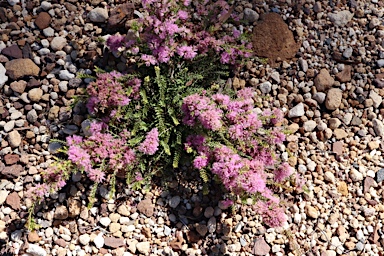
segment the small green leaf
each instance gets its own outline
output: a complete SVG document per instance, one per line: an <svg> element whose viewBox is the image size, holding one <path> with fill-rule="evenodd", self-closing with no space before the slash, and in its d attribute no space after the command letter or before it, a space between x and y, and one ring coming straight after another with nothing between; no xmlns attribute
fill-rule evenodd
<svg viewBox="0 0 384 256"><path fill-rule="evenodd" d="M171 155L170 149L169 145L164 142L165 141L160 141L160 143L162 146L164 150L164 151L167 155Z"/></svg>

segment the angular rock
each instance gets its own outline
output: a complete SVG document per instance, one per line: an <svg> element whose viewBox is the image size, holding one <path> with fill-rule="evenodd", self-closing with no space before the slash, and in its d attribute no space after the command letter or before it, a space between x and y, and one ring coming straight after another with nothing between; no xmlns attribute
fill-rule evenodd
<svg viewBox="0 0 384 256"><path fill-rule="evenodd" d="M330 75L327 69L321 69L319 73L315 78L314 81L314 85L315 85L318 92L323 92L327 90L334 84L334 80Z"/></svg>
<svg viewBox="0 0 384 256"><path fill-rule="evenodd" d="M384 168L381 168L376 174L376 182L379 183L383 181L384 179Z"/></svg>
<svg viewBox="0 0 384 256"><path fill-rule="evenodd" d="M7 165L9 165L16 164L19 160L20 159L19 155L15 154L8 154L4 156L4 160Z"/></svg>
<svg viewBox="0 0 384 256"><path fill-rule="evenodd" d="M137 210L142 213L148 217L151 217L153 215L154 211L154 206L150 199L147 199L140 201L138 205L137 206Z"/></svg>
<svg viewBox="0 0 384 256"><path fill-rule="evenodd" d="M346 26L349 21L353 18L354 14L347 10L343 10L336 13L330 13L329 12L328 17L333 24L337 26L342 27Z"/></svg>
<svg viewBox="0 0 384 256"><path fill-rule="evenodd" d="M382 97L373 90L371 90L369 94L369 98L372 99L373 103L373 107L375 108L379 108L379 107L382 103Z"/></svg>
<svg viewBox="0 0 384 256"><path fill-rule="evenodd" d="M375 119L372 120L373 128L377 136L379 136L383 137L384 135L384 124L380 120L375 118Z"/></svg>
<svg viewBox="0 0 384 256"><path fill-rule="evenodd" d="M4 84L8 81L8 76L6 74L6 70L2 63L0 63L0 88L2 88Z"/></svg>
<svg viewBox="0 0 384 256"><path fill-rule="evenodd" d="M68 200L68 207L69 217L75 217L79 215L81 211L81 202L78 200L71 198L69 199Z"/></svg>
<svg viewBox="0 0 384 256"><path fill-rule="evenodd" d="M16 59L22 58L22 51L19 47L18 45L12 45L10 46L5 48L0 52L8 57L10 57Z"/></svg>
<svg viewBox="0 0 384 256"><path fill-rule="evenodd" d="M13 209L15 210L19 210L20 209L20 205L21 201L19 196L17 192L14 192L12 193L7 196L6 203L8 205Z"/></svg>
<svg viewBox="0 0 384 256"><path fill-rule="evenodd" d="M14 91L20 94L22 94L24 91L27 85L27 82L22 80L18 81L15 81L10 84L10 88Z"/></svg>
<svg viewBox="0 0 384 256"><path fill-rule="evenodd" d="M17 178L19 177L23 169L21 165L14 165L5 167L4 168L1 172L1 174L5 176L10 179Z"/></svg>
<svg viewBox="0 0 384 256"><path fill-rule="evenodd" d="M340 182L337 188L338 192L344 196L348 196L348 187L346 183L342 181L343 182Z"/></svg>
<svg viewBox="0 0 384 256"><path fill-rule="evenodd" d="M261 15L260 19L254 27L253 32L252 42L255 55L268 58L269 63L275 66L278 58L282 60L290 59L294 57L298 51L301 43L296 43L292 32L279 14L275 13L270 13Z"/></svg>
<svg viewBox="0 0 384 256"><path fill-rule="evenodd" d="M27 113L27 119L31 124L32 122L32 124L36 122L38 118L38 116L35 109L33 109Z"/></svg>
<svg viewBox="0 0 384 256"><path fill-rule="evenodd" d="M342 71L336 74L336 80L340 81L341 83L345 83L351 81L352 73L352 67L348 65L346 65Z"/></svg>
<svg viewBox="0 0 384 256"><path fill-rule="evenodd" d="M304 115L305 113L304 108L304 104L302 103L300 103L298 104L289 111L288 116L290 118L300 117Z"/></svg>
<svg viewBox="0 0 384 256"><path fill-rule="evenodd" d="M16 80L24 76L38 76L40 71L40 69L32 60L28 59L16 59L14 60L8 61L5 65L6 73L9 77L15 80Z"/></svg>
<svg viewBox="0 0 384 256"><path fill-rule="evenodd" d="M328 91L327 96L325 101L325 105L328 110L334 110L338 109L342 101L342 92L340 89L336 88L333 88Z"/></svg>
<svg viewBox="0 0 384 256"><path fill-rule="evenodd" d="M67 41L66 38L62 37L54 37L50 44L50 45L52 49L52 50L57 51L62 50L65 45L67 45Z"/></svg>
<svg viewBox="0 0 384 256"><path fill-rule="evenodd" d="M49 26L51 22L51 16L46 12L43 12L39 13L35 20L35 25L41 30L45 29L45 28L49 27Z"/></svg>
<svg viewBox="0 0 384 256"><path fill-rule="evenodd" d="M21 143L21 136L18 131L15 130L8 133L8 141L11 147L13 148L18 147Z"/></svg>
<svg viewBox="0 0 384 256"><path fill-rule="evenodd" d="M180 196L175 196L171 198L169 202L169 206L172 208L176 208L179 204L181 200Z"/></svg>
<svg viewBox="0 0 384 256"><path fill-rule="evenodd" d="M260 238L255 241L254 246L252 252L255 255L266 255L270 252L271 248L266 242L264 238Z"/></svg>

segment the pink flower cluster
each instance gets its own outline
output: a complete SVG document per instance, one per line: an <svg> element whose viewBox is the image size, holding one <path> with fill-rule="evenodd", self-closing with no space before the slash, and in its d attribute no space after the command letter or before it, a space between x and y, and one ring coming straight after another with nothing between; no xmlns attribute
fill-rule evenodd
<svg viewBox="0 0 384 256"><path fill-rule="evenodd" d="M155 154L158 149L159 144L159 140L158 136L159 136L157 128L154 128L148 133L144 141L139 145L138 150L143 153L147 155L151 155Z"/></svg>
<svg viewBox="0 0 384 256"><path fill-rule="evenodd" d="M90 113L96 113L99 109L103 111L111 107L115 107L128 105L131 100L130 97L138 100L141 80L136 78L128 80L124 85L120 80L123 76L121 73L114 71L110 73L102 73L97 75L97 80L89 84L87 88L87 91L90 97L87 103L87 108ZM129 95L127 95L127 88L132 87L132 93Z"/></svg>
<svg viewBox="0 0 384 256"><path fill-rule="evenodd" d="M189 126L194 126L197 120L204 128L211 130L218 131L222 126L221 120L222 118L222 111L212 102L210 98L196 94L188 96L183 99L182 110L184 114L183 123Z"/></svg>
<svg viewBox="0 0 384 256"><path fill-rule="evenodd" d="M233 64L242 57L250 57L251 44L241 39L239 30L233 29L233 36L222 35L216 31L220 28L215 28L208 31L206 29L208 24L214 27L219 23L220 17L227 15L230 11L230 6L225 0L219 0L214 2L206 1L195 1L193 7L190 0L182 3L177 1L155 0L144 0L142 4L144 11L144 16L138 20L139 26L140 39L132 40L132 36L125 37L120 35L109 36L106 43L112 51L116 51L120 47L124 47L134 54L141 52L141 60L148 66L160 63L167 63L176 55L187 60L191 60L195 58L197 54L205 54L212 51L220 56L220 61L224 64ZM230 18L238 19L236 15L231 13Z"/></svg>
<svg viewBox="0 0 384 256"><path fill-rule="evenodd" d="M126 139L125 141L126 134L121 134L120 138L115 138L109 133L103 131L103 123L92 122L90 128L92 134L90 137L82 139L75 135L67 137L67 143L69 147L67 154L68 154L68 159L81 170L84 171L91 180L97 183L102 182L105 178L105 172L112 172L121 170L125 171L128 167L133 165L135 161L135 154L133 150L126 146Z"/></svg>
<svg viewBox="0 0 384 256"><path fill-rule="evenodd" d="M187 152L195 152L193 166L198 169L207 168L220 179L226 189L231 192L238 195L249 194L261 195L265 199L258 204L258 211L264 218L265 223L274 227L280 225L287 219L282 208L278 208L279 200L273 193L267 185L267 181L272 174L275 182L282 182L293 173L293 169L286 163L279 164L274 154L274 145L283 143L285 136L281 128L274 126L282 121L283 113L279 110L267 110L261 113L255 109L253 98L254 92L250 87L237 92L236 99L231 99L228 95L220 94L215 94L210 97L196 94L186 97L183 102L182 109L184 116L183 121L185 125L192 126L200 125L207 130L203 133L210 136L194 135L189 136L185 145ZM225 141L221 136L214 133L220 129L220 133L225 135ZM276 168L272 173L266 169ZM272 207L277 212L270 213ZM231 143L232 147L227 144Z"/></svg>

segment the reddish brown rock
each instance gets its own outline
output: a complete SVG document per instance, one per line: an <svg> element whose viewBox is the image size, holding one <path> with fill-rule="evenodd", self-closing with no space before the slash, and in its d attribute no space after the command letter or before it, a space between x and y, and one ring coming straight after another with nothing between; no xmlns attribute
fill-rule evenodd
<svg viewBox="0 0 384 256"><path fill-rule="evenodd" d="M338 141L334 143L333 142L332 148L333 152L338 155L341 155L343 152L343 143L342 141Z"/></svg>
<svg viewBox="0 0 384 256"><path fill-rule="evenodd" d="M151 217L153 215L154 211L154 206L149 198L144 200L140 201L138 205L137 206L137 210L142 213L148 217Z"/></svg>
<svg viewBox="0 0 384 256"><path fill-rule="evenodd" d="M16 80L24 76L38 76L40 71L40 69L32 60L28 59L17 59L9 61L5 65L6 73L11 79Z"/></svg>
<svg viewBox="0 0 384 256"><path fill-rule="evenodd" d="M15 81L10 84L11 89L16 92L20 94L22 94L24 91L26 87L27 83L26 81L21 80L19 81Z"/></svg>
<svg viewBox="0 0 384 256"><path fill-rule="evenodd" d="M321 69L319 73L314 80L314 85L315 85L318 92L323 92L329 89L333 85L334 81L334 80L330 75L327 69Z"/></svg>
<svg viewBox="0 0 384 256"><path fill-rule="evenodd" d="M40 29L42 30L46 28L50 25L51 21L51 16L46 12L42 12L36 17L35 22L36 26Z"/></svg>
<svg viewBox="0 0 384 256"><path fill-rule="evenodd" d="M107 237L106 237L104 241L105 246L113 248L117 248L121 247L125 245L125 242L123 238Z"/></svg>
<svg viewBox="0 0 384 256"><path fill-rule="evenodd" d="M7 196L6 203L8 205L13 209L15 210L19 210L20 208L20 198L17 192L14 192L12 193Z"/></svg>
<svg viewBox="0 0 384 256"><path fill-rule="evenodd" d="M40 238L36 231L33 231L29 233L28 236L28 241L31 243L39 242L41 240L41 236Z"/></svg>
<svg viewBox="0 0 384 256"><path fill-rule="evenodd" d="M2 174L8 178L15 178L19 177L20 174L22 170L23 169L21 165L13 165L11 166L6 166L1 172Z"/></svg>
<svg viewBox="0 0 384 256"><path fill-rule="evenodd" d="M7 47L0 52L6 56L16 59L22 58L22 51L19 47L18 45L14 45Z"/></svg>
<svg viewBox="0 0 384 256"><path fill-rule="evenodd" d="M64 247L65 248L67 244L65 240L60 238L60 239L53 240L55 241L53 242L61 247Z"/></svg>
<svg viewBox="0 0 384 256"><path fill-rule="evenodd" d="M364 181L364 194L370 191L368 190L372 187L377 187L377 184L374 179L370 177L366 177Z"/></svg>
<svg viewBox="0 0 384 256"><path fill-rule="evenodd" d="M13 154L8 154L4 156L5 163L8 165L16 164L19 160L20 159L19 155Z"/></svg>
<svg viewBox="0 0 384 256"><path fill-rule="evenodd" d="M276 66L276 62L278 58L284 60L293 58L298 51L300 46L300 43L295 42L293 34L289 29L287 24L283 20L279 14L275 13L269 13L267 14L261 15L260 19L255 26L253 30L253 34L252 41L254 52L257 56L262 57L266 57L272 66Z"/></svg>
<svg viewBox="0 0 384 256"><path fill-rule="evenodd" d="M352 67L348 65L346 65L342 71L335 75L336 79L337 80L341 82L341 83L345 83L351 81L352 73Z"/></svg>

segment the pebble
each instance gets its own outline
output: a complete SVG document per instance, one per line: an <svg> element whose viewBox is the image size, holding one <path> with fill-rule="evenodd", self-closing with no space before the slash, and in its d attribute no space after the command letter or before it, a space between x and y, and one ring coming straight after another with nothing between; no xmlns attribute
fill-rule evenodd
<svg viewBox="0 0 384 256"><path fill-rule="evenodd" d="M383 137L384 135L384 124L380 120L375 118L375 119L372 120L373 128L377 136L379 136Z"/></svg>
<svg viewBox="0 0 384 256"><path fill-rule="evenodd" d="M43 28L43 32L44 36L48 37L52 37L54 36L54 32L55 32L53 28L49 27L48 27L44 29Z"/></svg>
<svg viewBox="0 0 384 256"><path fill-rule="evenodd" d="M59 51L63 49L63 47L67 45L67 40L63 37L54 37L51 42L50 45L52 49L52 50L57 51Z"/></svg>
<svg viewBox="0 0 384 256"><path fill-rule="evenodd" d="M11 79L16 80L17 80L22 77L27 76L38 76L40 69L31 59L15 59L5 63L5 68L7 71L6 75L7 74Z"/></svg>
<svg viewBox="0 0 384 256"><path fill-rule="evenodd" d="M43 90L39 88L35 88L31 89L28 93L28 97L30 100L35 102L39 102L43 95Z"/></svg>
<svg viewBox="0 0 384 256"><path fill-rule="evenodd" d="M264 239L265 238L260 238L256 240L254 244L252 253L255 255L266 255L270 253L271 248L266 242Z"/></svg>
<svg viewBox="0 0 384 256"><path fill-rule="evenodd" d="M101 23L105 22L108 18L108 11L104 8L95 8L88 13L88 17L92 22Z"/></svg>
<svg viewBox="0 0 384 256"><path fill-rule="evenodd" d="M34 256L46 256L47 254L46 250L39 246L40 245L34 244L29 244L28 249L27 248L26 252Z"/></svg>
<svg viewBox="0 0 384 256"><path fill-rule="evenodd" d="M61 70L59 73L59 75L60 79L67 80L67 81L72 79L75 78L75 75L71 73L67 70Z"/></svg>
<svg viewBox="0 0 384 256"><path fill-rule="evenodd" d="M379 183L383 181L384 179L384 168L381 168L376 174L376 182Z"/></svg>
<svg viewBox="0 0 384 256"><path fill-rule="evenodd" d="M328 17L333 24L337 26L342 27L346 26L349 21L353 18L354 14L347 10L343 10L345 11L340 11L336 13L330 13L329 12Z"/></svg>
<svg viewBox="0 0 384 256"><path fill-rule="evenodd" d="M21 143L21 136L18 131L10 131L12 132L8 133L8 141L11 147L13 148L18 147Z"/></svg>
<svg viewBox="0 0 384 256"><path fill-rule="evenodd" d="M105 227L108 227L110 225L111 221L112 220L108 217L102 217L101 219L100 217L99 223Z"/></svg>
<svg viewBox="0 0 384 256"><path fill-rule="evenodd" d="M100 249L101 248L104 246L104 240L103 235L104 234L100 233L94 238L93 243L95 244L96 248Z"/></svg>
<svg viewBox="0 0 384 256"><path fill-rule="evenodd" d="M341 103L342 99L342 92L340 89L336 88L333 88L328 91L327 96L325 101L325 105L328 110L334 110L338 109Z"/></svg>
<svg viewBox="0 0 384 256"><path fill-rule="evenodd" d="M352 181L356 182L364 180L363 179L363 174L356 170L357 169L352 169L349 173L349 175L352 180Z"/></svg>
<svg viewBox="0 0 384 256"><path fill-rule="evenodd" d="M1 89L8 80L8 76L6 74L6 70L2 63L0 63L0 87Z"/></svg>
<svg viewBox="0 0 384 256"><path fill-rule="evenodd" d="M139 242L136 244L136 248L140 253L145 254L149 253L150 251L150 243L148 242Z"/></svg>
<svg viewBox="0 0 384 256"><path fill-rule="evenodd" d="M298 104L289 111L288 116L290 118L300 117L304 115L305 114L304 109L304 104L302 103L300 103Z"/></svg>
<svg viewBox="0 0 384 256"><path fill-rule="evenodd" d="M259 18L259 14L255 11L249 8L245 8L243 12L244 12L244 20L250 23L252 23L258 20Z"/></svg>
<svg viewBox="0 0 384 256"><path fill-rule="evenodd" d="M170 200L169 202L169 206L172 208L176 208L179 204L181 200L180 196L173 196Z"/></svg>
<svg viewBox="0 0 384 256"><path fill-rule="evenodd" d="M306 205L305 210L307 215L312 218L317 219L319 216L318 210L314 207L310 205Z"/></svg>
<svg viewBox="0 0 384 256"><path fill-rule="evenodd" d="M272 88L272 84L269 82L263 82L265 83L261 83L259 86L260 91L264 94L267 94L271 92Z"/></svg>

